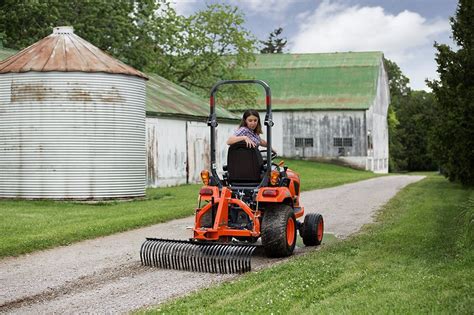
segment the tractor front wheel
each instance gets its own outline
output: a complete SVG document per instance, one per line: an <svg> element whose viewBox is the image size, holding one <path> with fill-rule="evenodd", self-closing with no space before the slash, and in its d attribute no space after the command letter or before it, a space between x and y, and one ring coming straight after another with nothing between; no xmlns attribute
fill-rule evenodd
<svg viewBox="0 0 474 315"><path fill-rule="evenodd" d="M296 220L293 209L289 206L284 204L274 204L276 205L271 205L266 208L263 217L261 231L262 242L266 255L270 257L283 257L290 256L294 250L296 242L296 233L297 227Z"/></svg>
<svg viewBox="0 0 474 315"><path fill-rule="evenodd" d="M303 243L307 246L316 246L321 244L323 238L324 228L324 223L323 218L321 214L311 213L306 215L304 220L302 232Z"/></svg>

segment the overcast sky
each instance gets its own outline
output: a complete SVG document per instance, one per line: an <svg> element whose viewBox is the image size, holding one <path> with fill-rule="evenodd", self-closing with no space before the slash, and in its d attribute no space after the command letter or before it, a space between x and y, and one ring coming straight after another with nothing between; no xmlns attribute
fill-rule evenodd
<svg viewBox="0 0 474 315"><path fill-rule="evenodd" d="M424 80L437 77L433 43L435 41L453 46L449 18L455 14L457 0L297 0L171 0L179 14L189 15L211 3L226 3L238 6L244 14L247 21L245 27L261 40L266 39L271 31L281 26L284 30L283 36L288 38L287 53L303 53L357 51L382 51L386 57L396 62L410 81L412 89L427 89Z"/></svg>

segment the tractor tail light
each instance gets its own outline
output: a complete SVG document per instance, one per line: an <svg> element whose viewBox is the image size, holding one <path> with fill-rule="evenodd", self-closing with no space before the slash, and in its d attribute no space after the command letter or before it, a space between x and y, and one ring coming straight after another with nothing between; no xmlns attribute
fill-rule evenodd
<svg viewBox="0 0 474 315"><path fill-rule="evenodd" d="M278 191L276 190L270 189L266 189L268 190L264 190L262 194L265 197L276 197L278 195Z"/></svg>
<svg viewBox="0 0 474 315"><path fill-rule="evenodd" d="M273 170L271 173L270 180L271 185L275 186L276 185L278 184L279 179L280 175L278 171L277 170Z"/></svg>
<svg viewBox="0 0 474 315"><path fill-rule="evenodd" d="M200 174L201 176L202 181L204 185L209 185L209 183L210 175L208 170L202 170Z"/></svg>
<svg viewBox="0 0 474 315"><path fill-rule="evenodd" d="M202 196L212 196L213 194L213 190L210 188L203 187L202 189L201 187L199 194Z"/></svg>

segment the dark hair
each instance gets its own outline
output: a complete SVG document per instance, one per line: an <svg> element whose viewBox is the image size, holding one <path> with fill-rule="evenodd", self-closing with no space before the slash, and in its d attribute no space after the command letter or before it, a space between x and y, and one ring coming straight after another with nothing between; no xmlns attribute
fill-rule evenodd
<svg viewBox="0 0 474 315"><path fill-rule="evenodd" d="M239 126L240 127L247 127L246 123L246 119L250 116L254 116L257 117L258 121L257 120L257 125L254 131L257 134L261 134L263 133L262 130L259 113L255 110L249 109L244 112L241 122Z"/></svg>

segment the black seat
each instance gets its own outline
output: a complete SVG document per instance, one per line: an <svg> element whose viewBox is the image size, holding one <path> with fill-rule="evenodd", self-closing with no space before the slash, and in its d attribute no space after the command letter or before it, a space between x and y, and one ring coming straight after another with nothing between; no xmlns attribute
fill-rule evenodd
<svg viewBox="0 0 474 315"><path fill-rule="evenodd" d="M229 182L232 185L253 185L257 186L261 180L263 161L262 156L258 148L247 148L245 141L241 141L230 146L228 150L227 161L227 166Z"/></svg>

